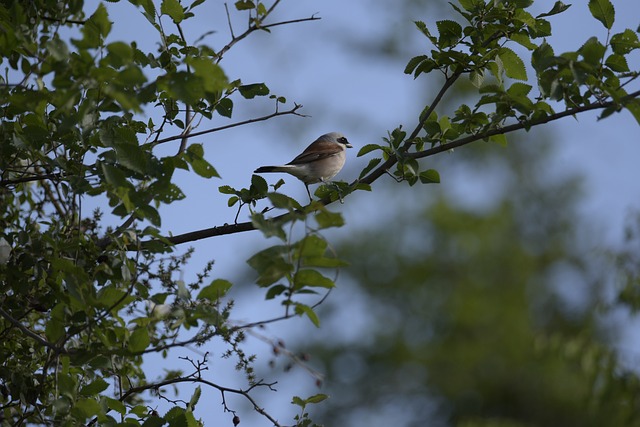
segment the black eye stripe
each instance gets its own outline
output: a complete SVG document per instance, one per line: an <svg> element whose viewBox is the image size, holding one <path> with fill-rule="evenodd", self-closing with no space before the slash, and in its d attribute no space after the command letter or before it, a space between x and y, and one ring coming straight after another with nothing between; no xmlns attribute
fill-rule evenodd
<svg viewBox="0 0 640 427"><path fill-rule="evenodd" d="M341 137L337 139L338 142L344 144L348 144L348 140L344 137Z"/></svg>

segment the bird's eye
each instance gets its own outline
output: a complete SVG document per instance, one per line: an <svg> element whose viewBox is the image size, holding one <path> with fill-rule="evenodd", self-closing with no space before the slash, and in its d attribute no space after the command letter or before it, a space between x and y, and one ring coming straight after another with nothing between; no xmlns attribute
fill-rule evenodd
<svg viewBox="0 0 640 427"><path fill-rule="evenodd" d="M348 140L344 137L339 137L337 141L340 143L345 144L345 145L348 144Z"/></svg>

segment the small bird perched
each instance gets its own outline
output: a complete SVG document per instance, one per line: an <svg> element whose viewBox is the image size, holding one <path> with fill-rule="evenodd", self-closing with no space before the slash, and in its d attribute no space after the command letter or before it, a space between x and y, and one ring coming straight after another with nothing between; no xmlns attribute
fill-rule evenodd
<svg viewBox="0 0 640 427"><path fill-rule="evenodd" d="M345 163L346 157L346 148L351 148L352 146L342 134L337 132L332 132L321 136L307 147L303 152L290 162L284 165L278 166L262 166L255 170L254 173L259 173L282 172L290 174L301 180L305 185L310 200L312 200L308 185L314 183L325 182L331 179L341 170Z"/></svg>

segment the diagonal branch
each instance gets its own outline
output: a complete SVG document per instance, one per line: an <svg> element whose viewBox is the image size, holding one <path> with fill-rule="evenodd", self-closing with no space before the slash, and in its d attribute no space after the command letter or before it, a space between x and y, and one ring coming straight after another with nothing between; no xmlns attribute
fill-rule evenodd
<svg viewBox="0 0 640 427"><path fill-rule="evenodd" d="M636 91L623 98L622 102L609 101L572 108L532 121L520 122L480 134L467 136L443 145L419 152L406 154L406 156L417 159L426 157L471 143L494 135L509 133L524 129L528 129L570 116L586 112L615 106L626 101L640 97L640 91ZM249 221L235 224L227 224L210 228L177 235L167 238L173 244L180 244L217 236L232 234L249 231L257 228ZM370 184L385 174L386 170L397 163L397 157L390 157L387 161L359 181L354 181L351 186L360 183ZM284 220L290 213L286 213L270 219L274 221ZM324 205L334 203L327 199L319 201Z"/></svg>

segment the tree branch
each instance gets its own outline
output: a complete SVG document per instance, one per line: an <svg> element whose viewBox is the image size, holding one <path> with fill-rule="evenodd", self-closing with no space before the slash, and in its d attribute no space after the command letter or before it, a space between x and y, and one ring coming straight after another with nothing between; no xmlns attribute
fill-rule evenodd
<svg viewBox="0 0 640 427"><path fill-rule="evenodd" d="M48 341L26 327L21 322L14 318L1 307L0 308L0 315L23 332L26 335L30 337L36 341L43 346L50 348L56 352L60 354L65 353L65 350Z"/></svg>
<svg viewBox="0 0 640 427"><path fill-rule="evenodd" d="M518 130L531 128L567 117L589 111L611 107L619 103L612 101L607 101L569 109L537 120L517 123L476 135L472 135L426 150L414 153L406 153L407 157L418 159L426 157L454 148L460 147L468 144L494 135L510 133ZM255 230L255 226L249 221L235 224L227 224L174 236L167 238L173 244L180 244L217 236L232 234ZM391 157L362 179L351 182L350 187L360 183L371 184L386 173L388 169L397 163L397 157ZM622 102L640 97L640 91L636 91L623 98ZM270 219L276 221L285 219L290 213L286 213ZM334 202L327 198L319 201L325 206Z"/></svg>
<svg viewBox="0 0 640 427"><path fill-rule="evenodd" d="M125 401L129 396L143 392L152 389L157 389L169 385L188 382L189 383L199 383L207 385L220 391L224 400L224 393L231 393L244 396L253 406L254 410L268 419L276 427L283 427L277 421L262 408L257 403L250 395L249 392L253 389L259 386L265 386L272 390L275 383L264 383L260 381L245 390L226 387L222 386L207 380L203 379L198 376L193 376L170 379L156 383L141 385L143 386L133 387L128 390L120 397L119 401ZM93 422L88 425L92 425Z"/></svg>
<svg viewBox="0 0 640 427"><path fill-rule="evenodd" d="M268 120L275 117L291 114L302 117L307 117L306 115L296 112L304 106L298 104L294 104L294 107L285 111L276 111L271 114L238 122L215 128L207 129L202 131L189 133L189 137L191 138L236 127L244 125ZM183 131L180 135L159 139L152 144L156 145L177 140L181 140L185 136Z"/></svg>

